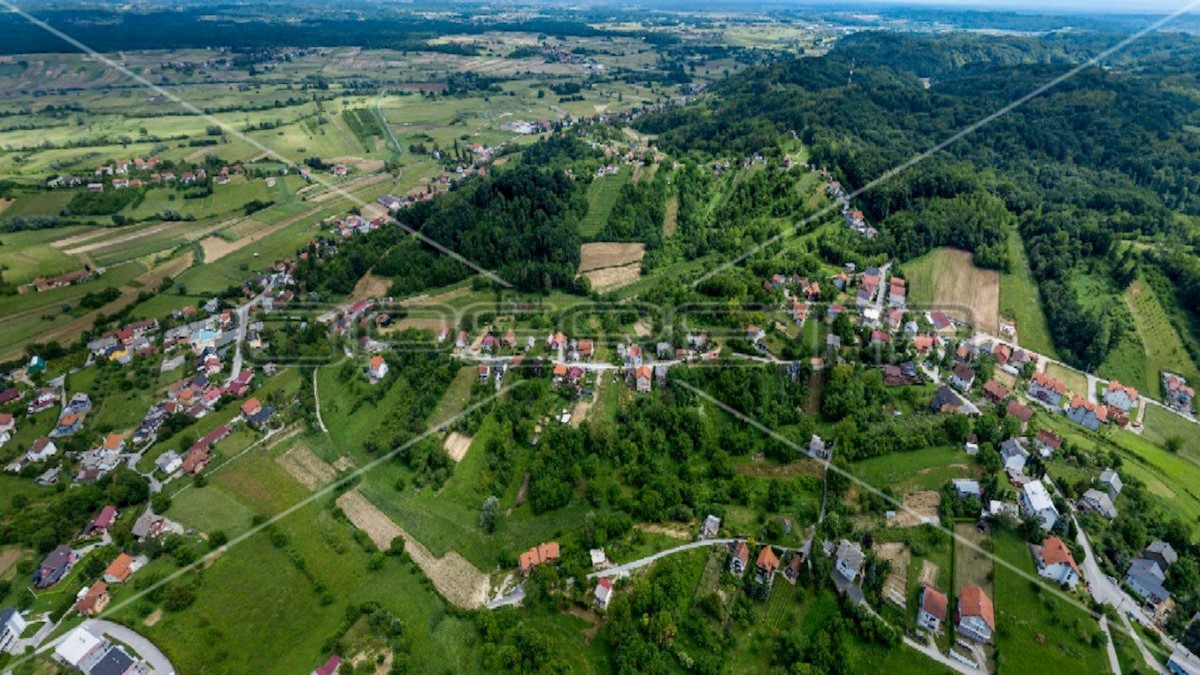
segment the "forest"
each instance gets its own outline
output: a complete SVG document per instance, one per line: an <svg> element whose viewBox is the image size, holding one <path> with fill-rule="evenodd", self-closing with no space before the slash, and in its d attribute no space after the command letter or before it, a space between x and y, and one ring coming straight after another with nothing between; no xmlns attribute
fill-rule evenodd
<svg viewBox="0 0 1200 675"><path fill-rule="evenodd" d="M1115 259L1118 239L1186 243L1191 236L1174 212L1200 216L1200 138L1191 130L1200 118L1194 98L1200 59L1195 38L1172 36L1153 70L1086 68L1072 75L1070 57L1098 51L1107 38L1005 40L960 35L929 37L887 33L862 33L844 39L826 56L780 62L745 70L714 88L715 94L706 104L669 109L640 119L640 130L657 134L668 151L691 157L779 156L782 138L793 133L810 148L813 163L827 169L851 191L868 187L855 203L882 232L877 240L845 239L861 255L884 253L903 261L944 245L973 251L979 265L1005 270L1011 265L1004 243L1014 227L1020 232L1044 301L1055 343L1074 365L1098 364L1118 341L1124 327L1119 313L1085 305L1065 279L1084 262ZM1068 73L1062 82L992 120L988 116ZM1173 275L1190 279L1188 264L1173 264ZM977 120L990 120L960 137L955 134ZM938 153L922 154L951 139Z"/></svg>

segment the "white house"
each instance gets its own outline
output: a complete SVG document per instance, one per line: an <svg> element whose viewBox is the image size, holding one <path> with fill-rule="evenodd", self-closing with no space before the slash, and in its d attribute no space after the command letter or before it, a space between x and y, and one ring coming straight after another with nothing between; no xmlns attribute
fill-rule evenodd
<svg viewBox="0 0 1200 675"><path fill-rule="evenodd" d="M1104 394L1104 402L1127 413L1136 403L1138 398L1138 393L1135 388L1123 385L1118 380L1112 380Z"/></svg>
<svg viewBox="0 0 1200 675"><path fill-rule="evenodd" d="M10 648L23 633L28 626L18 610L14 609L7 609L0 611L0 653L10 652Z"/></svg>
<svg viewBox="0 0 1200 675"><path fill-rule="evenodd" d="M946 594L926 584L922 590L920 598L920 607L918 615L918 625L934 633L939 632L942 623L945 619L948 605L948 599Z"/></svg>
<svg viewBox="0 0 1200 675"><path fill-rule="evenodd" d="M970 389L973 384L975 377L975 372L968 366L964 364L957 364L953 369L952 373L949 379L950 384L962 391L966 391Z"/></svg>
<svg viewBox="0 0 1200 675"><path fill-rule="evenodd" d="M1057 582L1069 588L1073 588L1080 579L1080 571L1070 551L1061 539L1057 537L1051 537L1044 540L1041 546L1033 546L1035 561L1039 575Z"/></svg>
<svg viewBox="0 0 1200 675"><path fill-rule="evenodd" d="M994 607L989 597L979 586L968 586L960 589L958 608L956 612L958 633L968 638L981 643L986 643L990 641L995 630Z"/></svg>
<svg viewBox="0 0 1200 675"><path fill-rule="evenodd" d="M56 659L67 665L88 673L99 661L107 650L108 644L103 640L81 626L69 633L57 646L54 653Z"/></svg>
<svg viewBox="0 0 1200 675"><path fill-rule="evenodd" d="M1096 513L1111 521L1117 517L1117 511L1108 493L1093 488L1086 491L1079 500L1078 505L1078 509Z"/></svg>
<svg viewBox="0 0 1200 675"><path fill-rule="evenodd" d="M838 545L835 556L835 570L846 579L852 581L857 577L865 560L860 544L843 539Z"/></svg>
<svg viewBox="0 0 1200 675"><path fill-rule="evenodd" d="M606 578L602 578L598 582L594 592L594 598L596 606L602 610L606 610L610 602L613 592L613 585L612 581Z"/></svg>
<svg viewBox="0 0 1200 675"><path fill-rule="evenodd" d="M388 365L385 359L381 356L376 355L370 359L368 374L369 379L373 382L379 382L388 374Z"/></svg>
<svg viewBox="0 0 1200 675"><path fill-rule="evenodd" d="M1101 474L1099 480L1104 490L1108 493L1111 498L1115 499L1123 488L1122 482L1118 474L1113 469L1105 469Z"/></svg>
<svg viewBox="0 0 1200 675"><path fill-rule="evenodd" d="M1043 529L1050 530L1057 520L1059 514L1044 484L1039 480L1034 480L1024 485L1020 497L1020 505L1024 514L1038 518L1041 522Z"/></svg>
<svg viewBox="0 0 1200 675"><path fill-rule="evenodd" d="M1023 445L1023 439L1013 438L1003 441L1000 447L1000 452L1004 469L1018 472L1022 472L1025 465L1029 457L1029 453L1025 449Z"/></svg>

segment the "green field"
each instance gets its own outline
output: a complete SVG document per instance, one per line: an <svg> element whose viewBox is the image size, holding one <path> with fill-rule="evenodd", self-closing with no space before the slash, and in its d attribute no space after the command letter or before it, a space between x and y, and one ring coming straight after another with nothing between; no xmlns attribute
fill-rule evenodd
<svg viewBox="0 0 1200 675"><path fill-rule="evenodd" d="M1009 317L1017 322L1019 343L1024 347L1052 358L1058 358L1042 308L1040 294L1031 273L1020 235L1014 231L1009 234L1008 249L1013 265L1012 271L1000 274L1000 312L1002 316Z"/></svg>
<svg viewBox="0 0 1200 675"><path fill-rule="evenodd" d="M1144 419L1144 435L1146 439L1162 447L1166 447L1168 439L1177 438L1181 441L1179 455L1196 463L1200 463L1200 425L1190 421L1173 412L1161 408L1155 405L1151 405L1146 408Z"/></svg>
<svg viewBox="0 0 1200 675"><path fill-rule="evenodd" d="M588 209L587 213L579 225L580 234L584 237L594 237L603 229L624 185L628 182L631 176L630 168L626 165L621 165L617 174L594 179L588 187L587 194Z"/></svg>
<svg viewBox="0 0 1200 675"><path fill-rule="evenodd" d="M1048 590L1040 583L1022 577L1006 567L997 565L995 569L996 646L998 669L1004 672L1104 673L1110 671L1104 648L1092 645L1093 637L1100 632L1097 622L1083 610ZM997 557L1036 577L1033 561L1027 545L1012 532L997 532L992 540Z"/></svg>
<svg viewBox="0 0 1200 675"><path fill-rule="evenodd" d="M1177 373L1190 381L1200 381L1200 372L1184 345L1179 335L1153 291L1142 279L1133 282L1124 294L1124 298L1134 318L1137 332L1141 339L1143 354L1123 354L1110 357L1109 361L1144 364L1142 378L1135 381L1120 380L1154 396L1161 388L1160 377L1162 370Z"/></svg>
<svg viewBox="0 0 1200 675"><path fill-rule="evenodd" d="M959 448L944 446L905 453L894 453L857 462L850 466L850 471L869 485L880 487L891 487L900 495L920 490L939 490L951 479L969 477L979 477L981 470L972 458Z"/></svg>

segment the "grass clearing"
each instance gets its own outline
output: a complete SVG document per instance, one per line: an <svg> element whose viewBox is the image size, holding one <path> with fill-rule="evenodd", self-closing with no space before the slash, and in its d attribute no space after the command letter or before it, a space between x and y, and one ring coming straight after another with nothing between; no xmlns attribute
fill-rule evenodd
<svg viewBox="0 0 1200 675"><path fill-rule="evenodd" d="M950 480L956 478L978 477L981 472L973 459L957 448L945 446L904 453L894 453L857 462L850 466L849 470L871 486L891 486L899 495L921 490L939 490Z"/></svg>
<svg viewBox="0 0 1200 675"><path fill-rule="evenodd" d="M1008 249L1014 270L1000 275L1000 314L1017 323L1018 341L1021 346L1053 358L1058 358L1041 304L1040 294L1031 273L1020 235L1015 231L1009 233Z"/></svg>
<svg viewBox="0 0 1200 675"><path fill-rule="evenodd" d="M1154 405L1149 405L1146 410L1144 420L1144 430L1145 438L1158 445L1165 447L1168 439L1176 437L1182 440L1179 454L1196 462L1200 463L1200 425L1190 421L1173 412L1168 411Z"/></svg>
<svg viewBox="0 0 1200 675"><path fill-rule="evenodd" d="M1126 382L1144 391L1157 392L1160 388L1160 372L1167 371L1178 373L1190 381L1200 381L1200 371L1190 356L1173 324L1153 291L1143 279L1136 279L1126 291L1124 298L1134 318L1137 332L1140 336L1144 351L1142 355L1131 355L1134 362L1144 362L1143 377L1137 381Z"/></svg>
<svg viewBox="0 0 1200 675"><path fill-rule="evenodd" d="M616 174L595 178L588 187L586 195L589 210L579 224L579 232L584 237L594 237L602 230L607 221L624 185L630 180L631 172L629 165L621 165Z"/></svg>

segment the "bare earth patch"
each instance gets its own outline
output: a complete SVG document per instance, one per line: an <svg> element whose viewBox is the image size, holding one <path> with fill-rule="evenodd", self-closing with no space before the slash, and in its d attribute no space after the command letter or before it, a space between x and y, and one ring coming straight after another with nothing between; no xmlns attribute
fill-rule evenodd
<svg viewBox="0 0 1200 675"><path fill-rule="evenodd" d="M335 471L342 472L352 468L356 465L354 462L349 456L343 455L336 460L332 465Z"/></svg>
<svg viewBox="0 0 1200 675"><path fill-rule="evenodd" d="M612 290L631 284L641 276L641 262L624 266L601 269L588 272L583 274L589 281L592 289L601 292Z"/></svg>
<svg viewBox="0 0 1200 675"><path fill-rule="evenodd" d="M940 568L934 563L928 560L923 560L919 579L919 583L924 586L926 585L935 587L936 589Z"/></svg>
<svg viewBox="0 0 1200 675"><path fill-rule="evenodd" d="M347 300L349 302L356 302L361 300L379 298L385 297L388 293L391 285L391 281L383 277L375 276L368 271L356 284L351 294Z"/></svg>
<svg viewBox="0 0 1200 675"><path fill-rule="evenodd" d="M440 558L435 556L419 542L393 522L381 511L357 491L350 491L337 498L337 504L355 526L364 531L381 550L388 550L394 537L401 536L405 542L405 552L430 579L437 590L453 604L468 609L476 609L482 606L486 600L489 583L485 574L456 552L452 551Z"/></svg>
<svg viewBox="0 0 1200 675"><path fill-rule="evenodd" d="M376 159L367 159L359 157L351 157L340 157L332 159L332 163L344 164L353 167L359 171L366 173L376 173L382 171L385 166L385 161Z"/></svg>
<svg viewBox="0 0 1200 675"><path fill-rule="evenodd" d="M164 614L164 610L161 608L156 608L143 622L143 626L149 627L153 626L163 618Z"/></svg>
<svg viewBox="0 0 1200 675"><path fill-rule="evenodd" d="M902 542L877 544L874 549L878 557L891 562L890 571L883 587L883 597L903 607L907 605L907 575L910 558L910 553L906 544Z"/></svg>
<svg viewBox="0 0 1200 675"><path fill-rule="evenodd" d="M240 247L238 242L234 242L228 241L219 236L210 236L203 239L199 242L205 262L213 262L234 252Z"/></svg>
<svg viewBox="0 0 1200 675"><path fill-rule="evenodd" d="M465 456L471 445L472 438L459 432L453 432L446 437L444 444L444 448L451 459L457 463L461 461Z"/></svg>
<svg viewBox="0 0 1200 675"><path fill-rule="evenodd" d="M640 530L651 533L658 534L684 540L692 540L692 531L684 525L680 524L646 523L638 523L635 527Z"/></svg>
<svg viewBox="0 0 1200 675"><path fill-rule="evenodd" d="M3 578L12 567L20 560L22 553L21 549L13 547L0 550L0 578Z"/></svg>
<svg viewBox="0 0 1200 675"><path fill-rule="evenodd" d="M941 499L940 493L931 490L912 493L905 495L902 501L904 508L896 510L896 517L889 522L889 526L895 528L919 526L925 522L939 523L937 512Z"/></svg>
<svg viewBox="0 0 1200 675"><path fill-rule="evenodd" d="M280 464L296 481L303 485L311 491L316 490L332 481L336 476L335 469L315 455L304 443L300 442L284 453L276 458L276 462Z"/></svg>
<svg viewBox="0 0 1200 675"><path fill-rule="evenodd" d="M645 251L645 245L640 243L624 243L598 242L581 245L581 254L580 272L584 273L595 270L612 267L622 266L642 261Z"/></svg>

